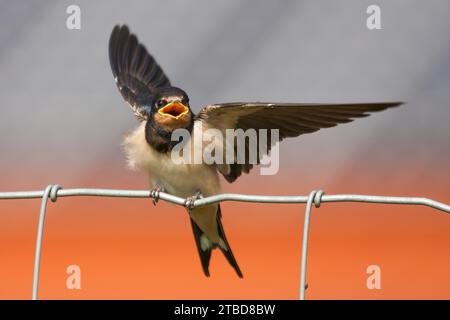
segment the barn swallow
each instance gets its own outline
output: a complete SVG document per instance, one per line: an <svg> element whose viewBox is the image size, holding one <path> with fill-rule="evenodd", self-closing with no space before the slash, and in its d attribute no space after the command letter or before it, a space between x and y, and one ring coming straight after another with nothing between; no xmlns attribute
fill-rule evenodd
<svg viewBox="0 0 450 320"><path fill-rule="evenodd" d="M381 111L402 104L397 102L345 104L260 103L250 103L238 102L207 105L196 116L192 111L187 93L178 87L173 86L162 69L126 25L118 25L113 28L109 41L109 57L113 75L119 91L140 121L140 125L124 139L124 148L129 166L144 171L148 174L152 190L163 191L190 200L210 196L220 193L220 174L231 184L244 173L248 173L253 167L253 163L209 164L184 164L174 163L170 155L172 149L177 142L171 139L172 131L180 128L188 130L192 139L205 129L214 128L224 132L228 129L279 129L279 139L294 137L352 121L356 118L368 116L370 112ZM209 264L212 250L218 248L224 255L239 277L243 276L226 237L222 223L220 203L201 207L189 208L189 216L204 275L209 276Z"/></svg>

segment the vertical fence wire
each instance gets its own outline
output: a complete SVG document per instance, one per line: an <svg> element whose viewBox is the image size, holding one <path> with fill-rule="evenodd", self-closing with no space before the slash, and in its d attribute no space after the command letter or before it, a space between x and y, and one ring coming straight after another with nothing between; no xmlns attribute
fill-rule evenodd
<svg viewBox="0 0 450 320"><path fill-rule="evenodd" d="M304 220L303 237L302 241L301 264L300 287L300 300L305 300L306 282L306 271L307 263L308 241L309 231L310 219L312 203L317 192L315 189L310 194L307 201L306 206Z"/></svg>
<svg viewBox="0 0 450 320"><path fill-rule="evenodd" d="M32 300L38 300L38 286L39 282L40 262L43 235L45 218L47 202L52 186L50 185L46 187L46 188L42 197L40 208L37 236L36 242L35 255L34 266L33 283L32 296Z"/></svg>

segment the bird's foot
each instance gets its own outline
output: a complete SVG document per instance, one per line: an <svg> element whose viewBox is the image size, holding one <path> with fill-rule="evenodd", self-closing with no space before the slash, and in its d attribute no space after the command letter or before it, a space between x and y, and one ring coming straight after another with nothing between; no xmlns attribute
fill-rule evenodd
<svg viewBox="0 0 450 320"><path fill-rule="evenodd" d="M152 199L153 205L154 203L155 207L159 199L160 192L165 192L165 189L162 187L157 186L157 187L154 188L150 190L150 196Z"/></svg>
<svg viewBox="0 0 450 320"><path fill-rule="evenodd" d="M190 197L188 197L185 201L184 205L190 213L194 207L194 202L199 199L203 198L203 196L200 191L197 191L194 196Z"/></svg>

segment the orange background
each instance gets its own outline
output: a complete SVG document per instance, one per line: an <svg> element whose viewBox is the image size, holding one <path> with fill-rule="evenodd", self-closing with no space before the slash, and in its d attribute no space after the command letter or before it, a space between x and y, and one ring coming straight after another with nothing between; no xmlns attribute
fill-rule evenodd
<svg viewBox="0 0 450 320"><path fill-rule="evenodd" d="M272 205L233 203L223 203L224 227L245 276L241 281L219 252L214 252L211 263L211 279L203 276L185 210L161 201L156 208L147 199L61 198L55 203L49 203L43 246L39 297L45 299L113 298L140 299L298 299L299 290L300 250L304 205ZM328 203L313 211L310 238L307 281L309 285L306 296L311 299L335 299L428 298L448 299L450 284L449 264L450 222L448 215L429 208L414 206L364 204ZM39 205L39 200L9 200L0 202L0 226L1 298L28 299L31 295L34 251ZM449 176L416 172L416 177L410 181L407 174L396 175L395 180L366 173L353 174L342 181L327 184L324 189L331 194L357 191L362 194L421 195L448 203ZM261 194L300 194L306 194L314 187L308 182L300 187L281 170L282 179L254 174L234 186L226 186L225 191ZM78 185L96 185L93 181L99 181L113 188L140 188L142 177L138 174L121 171L112 179L100 169L96 174L81 178ZM69 290L65 287L67 276L65 270L71 264L80 265L82 290ZM366 267L377 264L381 269L381 290L368 290L366 286Z"/></svg>

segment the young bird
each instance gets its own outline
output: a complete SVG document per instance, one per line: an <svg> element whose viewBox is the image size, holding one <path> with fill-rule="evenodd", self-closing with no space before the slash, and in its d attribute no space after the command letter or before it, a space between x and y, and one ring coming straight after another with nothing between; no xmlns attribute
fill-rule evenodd
<svg viewBox="0 0 450 320"><path fill-rule="evenodd" d="M113 75L120 93L130 106L137 118L141 121L139 126L125 138L124 147L129 165L144 171L148 174L154 191L164 191L183 198L189 199L189 203L202 196L206 197L220 193L219 173L231 184L243 173L247 173L254 167L247 156L244 163L199 163L175 163L171 157L171 151L178 142L171 139L172 132L177 129L187 129L192 139L213 127L224 133L228 129L279 129L279 139L297 136L351 121L355 118L364 117L369 113L383 110L402 104L398 102L350 104L256 103L230 103L207 105L195 116L190 108L188 95L182 89L172 86L168 78L155 60L139 42L134 34L130 34L128 27L116 25L112 31L109 42L109 57ZM193 208L188 205L190 219L196 244L204 274L209 277L209 264L212 250L218 247L241 279L243 276L228 242L222 225L220 204ZM266 150L269 151L272 144L269 140Z"/></svg>

